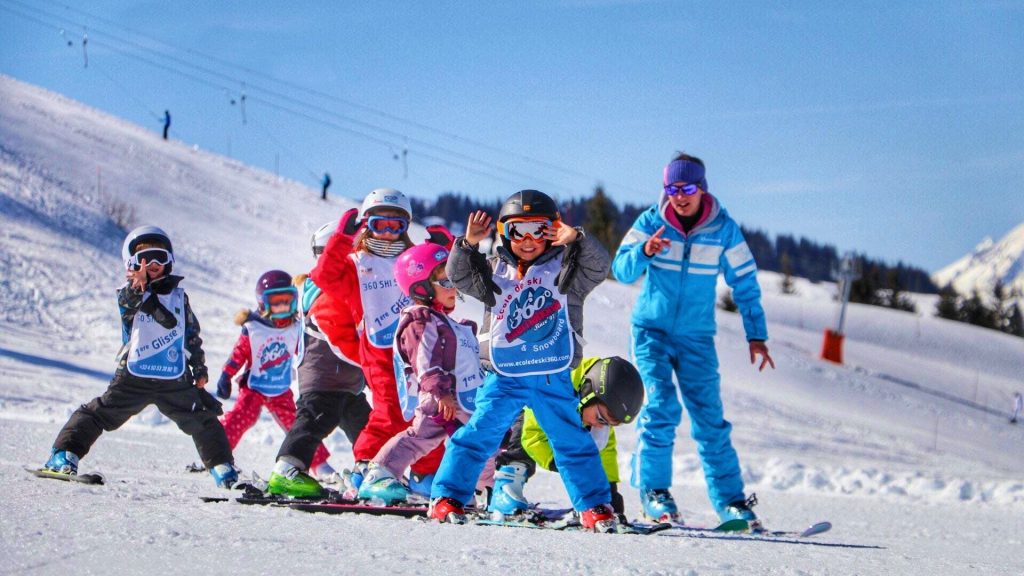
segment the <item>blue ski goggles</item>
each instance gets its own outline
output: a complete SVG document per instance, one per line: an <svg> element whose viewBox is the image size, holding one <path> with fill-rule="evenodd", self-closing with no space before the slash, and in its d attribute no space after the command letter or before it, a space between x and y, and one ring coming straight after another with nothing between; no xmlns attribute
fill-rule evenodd
<svg viewBox="0 0 1024 576"><path fill-rule="evenodd" d="M266 316L273 319L279 319L292 317L297 313L298 307L298 293L296 287L286 287L265 290L262 295L262 308L261 312ZM289 305L288 311L273 313L270 307L286 303Z"/></svg>
<svg viewBox="0 0 1024 576"><path fill-rule="evenodd" d="M664 192L669 196L674 196L681 193L686 196L690 196L695 195L699 188L699 184L686 184L682 186L677 186L673 184L664 185Z"/></svg>
<svg viewBox="0 0 1024 576"><path fill-rule="evenodd" d="M400 235L408 229L409 225L409 219L397 216L369 216L366 220L366 225L369 230L374 233L387 233Z"/></svg>

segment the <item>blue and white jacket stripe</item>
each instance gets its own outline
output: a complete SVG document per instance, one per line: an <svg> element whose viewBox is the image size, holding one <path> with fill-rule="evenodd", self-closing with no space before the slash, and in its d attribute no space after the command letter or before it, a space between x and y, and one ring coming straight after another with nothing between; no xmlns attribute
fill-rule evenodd
<svg viewBox="0 0 1024 576"><path fill-rule="evenodd" d="M661 331L670 335L714 335L716 331L715 313L717 280L719 272L724 273L725 281L733 290L733 298L741 313L747 340L767 340L766 319L760 301L761 293L757 278L755 261L739 226L712 195L705 193L705 202L711 202L707 216L687 235L665 216L667 210L672 210L664 193L660 202L641 214L621 242L612 264L612 272L620 282L634 283L646 272L641 294L633 308L632 323L636 326ZM649 257L643 252L644 243L663 225L666 231L661 236L673 241L666 252Z"/></svg>

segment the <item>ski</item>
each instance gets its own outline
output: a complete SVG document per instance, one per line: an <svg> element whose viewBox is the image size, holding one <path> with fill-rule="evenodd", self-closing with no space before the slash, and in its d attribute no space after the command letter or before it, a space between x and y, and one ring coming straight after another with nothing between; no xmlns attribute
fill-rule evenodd
<svg viewBox="0 0 1024 576"><path fill-rule="evenodd" d="M232 490L239 490L243 493L238 497L226 496L201 496L200 500L207 503L235 502L246 505L265 505L286 506L293 503L314 503L349 502L338 492L328 488L324 488L324 494L313 497L293 497L266 493L259 487L251 483L244 482L235 485Z"/></svg>
<svg viewBox="0 0 1024 576"><path fill-rule="evenodd" d="M45 469L25 468L25 470L40 478L45 478L72 482L76 482L91 485L103 485L105 482L103 475L98 473L76 474L66 474Z"/></svg>
<svg viewBox="0 0 1024 576"><path fill-rule="evenodd" d="M333 514L354 513L381 516L398 516L407 518L426 517L428 509L426 505L415 505L411 506L403 505L378 505L361 502L293 502L286 503L288 508L305 512Z"/></svg>
<svg viewBox="0 0 1024 576"><path fill-rule="evenodd" d="M470 518L466 523L475 525L563 531L590 531L585 529L575 516L570 516L546 521L542 519L538 520L522 519L498 519L486 517L476 518ZM647 525L639 525L619 523L614 530L606 533L617 534L648 535L672 529L673 525L669 523L663 523Z"/></svg>
<svg viewBox="0 0 1024 576"><path fill-rule="evenodd" d="M717 533L747 535L766 537L807 538L827 532L832 528L831 522L825 521L817 522L802 530L780 530L776 531L764 529L763 527L750 525L747 521L740 519L735 519L724 522L716 527L707 527L673 523L668 523L669 529L683 532L700 533ZM642 528L656 526L653 524L637 523L632 525Z"/></svg>

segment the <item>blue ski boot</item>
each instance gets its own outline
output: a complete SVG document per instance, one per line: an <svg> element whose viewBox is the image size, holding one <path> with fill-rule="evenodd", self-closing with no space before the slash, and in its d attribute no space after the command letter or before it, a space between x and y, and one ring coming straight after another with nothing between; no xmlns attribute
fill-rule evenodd
<svg viewBox="0 0 1024 576"><path fill-rule="evenodd" d="M434 473L423 475L416 474L411 471L409 471L408 486L411 492L416 495L421 496L429 500L431 495L431 491L435 475Z"/></svg>
<svg viewBox="0 0 1024 576"><path fill-rule="evenodd" d="M718 510L718 514L723 522L730 520L739 519L748 521L753 528L760 524L757 515L753 512L752 508L758 504L756 494L751 494L751 496L745 500L740 500L733 502Z"/></svg>
<svg viewBox="0 0 1024 576"><path fill-rule="evenodd" d="M77 475L79 459L77 455L68 451L60 450L53 448L50 457L43 467L46 470L62 474Z"/></svg>
<svg viewBox="0 0 1024 576"><path fill-rule="evenodd" d="M494 484L488 510L509 516L529 509L530 505L523 492L527 477L527 465L517 461L503 466L494 473Z"/></svg>
<svg viewBox="0 0 1024 576"><path fill-rule="evenodd" d="M232 463L223 463L212 467L209 470L211 475L214 479L218 487L229 489L238 481L238 471Z"/></svg>
<svg viewBox="0 0 1024 576"><path fill-rule="evenodd" d="M389 506L406 501L410 494L410 489L399 480L387 469L371 462L361 483L358 493L359 499L383 501L384 505Z"/></svg>
<svg viewBox="0 0 1024 576"><path fill-rule="evenodd" d="M650 520L656 522L680 522L680 516L674 499L667 489L651 489L649 490L641 490L640 494L643 511L644 516Z"/></svg>
<svg viewBox="0 0 1024 576"><path fill-rule="evenodd" d="M368 461L361 460L355 462L350 474L349 479L351 486L357 490L360 488L368 469L369 463Z"/></svg>

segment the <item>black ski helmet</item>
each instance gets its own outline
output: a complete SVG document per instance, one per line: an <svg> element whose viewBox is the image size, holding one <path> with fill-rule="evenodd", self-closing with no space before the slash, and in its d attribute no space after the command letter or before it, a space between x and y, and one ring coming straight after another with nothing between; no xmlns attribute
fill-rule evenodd
<svg viewBox="0 0 1024 576"><path fill-rule="evenodd" d="M520 217L543 217L555 221L560 220L560 214L557 205L551 197L544 193L537 190L527 189L512 194L504 203L499 212L497 226L497 232L505 249L510 249L510 242L504 235L504 223L511 218Z"/></svg>
<svg viewBox="0 0 1024 576"><path fill-rule="evenodd" d="M618 423L631 423L639 413L644 401L644 386L640 375L635 367L628 361L620 357L614 356L595 362L586 372L580 390L580 408L596 400L603 402L607 407L609 413Z"/></svg>

